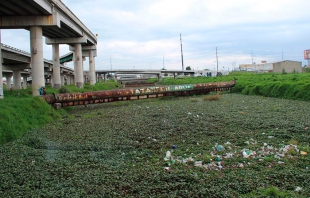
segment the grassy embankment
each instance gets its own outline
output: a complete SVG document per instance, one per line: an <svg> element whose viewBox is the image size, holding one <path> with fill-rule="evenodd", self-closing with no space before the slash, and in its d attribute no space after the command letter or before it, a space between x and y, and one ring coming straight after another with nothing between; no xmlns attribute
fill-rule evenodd
<svg viewBox="0 0 310 198"><path fill-rule="evenodd" d="M39 128L50 122L61 118L62 114L66 114L66 110L57 111L49 105L40 97L33 97L32 94L31 88L23 90L9 91L4 91L4 99L0 99L0 145L18 138L22 136L26 132L36 128ZM106 90L115 88L117 84L113 82L109 82L106 84L97 84L93 86L86 84L83 89L76 88L74 85L65 86L62 90L66 90L70 92L82 92L89 91ZM57 93L59 91L47 86L47 94Z"/></svg>
<svg viewBox="0 0 310 198"><path fill-rule="evenodd" d="M260 95L268 97L272 97L310 101L310 95L309 91L310 85L310 76L308 73L300 74L261 74L241 73L235 72L227 76L223 76L214 78L198 77L195 78L187 77L175 79L171 78L164 78L160 84L164 85L183 84L192 84L205 82L226 81L230 81L235 77L238 79L237 84L232 91L235 93L240 93L250 95ZM4 99L0 99L0 145L7 142L15 139L21 137L24 133L33 129L38 128L53 120L61 118L61 114L66 113L64 110L57 112L49 105L39 97L32 97L30 88L26 90L8 91L4 91ZM115 89L119 84L109 80L106 84L98 83L94 86L86 84L83 89L77 88L73 85L64 86L63 89L72 92L82 92ZM59 91L47 86L47 94L53 93L57 93ZM157 79L151 79L148 81L152 82L157 81Z"/></svg>
<svg viewBox="0 0 310 198"><path fill-rule="evenodd" d="M237 83L231 92L238 93L249 95L259 95L267 97L283 98L288 99L301 100L306 101L310 101L310 73L294 74L279 74L267 73L257 74L242 72L234 72L229 75L213 78L200 77L192 78L187 77L181 78L175 80L172 78L164 78L161 84L165 85L178 84L185 84L189 83L191 84L205 82L229 81L234 79L234 77L237 78ZM152 79L153 82L157 79Z"/></svg>

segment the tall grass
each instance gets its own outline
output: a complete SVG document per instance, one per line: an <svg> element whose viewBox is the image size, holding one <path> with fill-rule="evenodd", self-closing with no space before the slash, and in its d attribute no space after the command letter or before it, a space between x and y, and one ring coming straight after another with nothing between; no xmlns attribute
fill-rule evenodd
<svg viewBox="0 0 310 198"><path fill-rule="evenodd" d="M66 114L65 110L60 111L56 111L53 107L48 104L40 97L33 97L31 88L19 90L4 91L4 99L0 99L0 145L16 139L21 137L25 133L33 129L41 127L46 124L55 120L61 118L62 114ZM81 92L94 91L114 89L118 87L119 83L112 81L107 81L107 83L98 83L94 85L90 85L89 83L85 83L84 88L78 88L73 85L64 86L70 93L77 92ZM55 93L59 93L59 91L49 86L46 87L47 94Z"/></svg>
<svg viewBox="0 0 310 198"><path fill-rule="evenodd" d="M234 79L234 77L237 78L237 82L236 86L232 90L232 92L237 93L248 95L259 95L269 97L281 98L299 100L310 101L310 92L307 90L310 90L310 73L288 73L284 74L266 73L259 73L237 72L233 72L226 76L212 77L184 77L175 79L171 78L163 78L160 84L164 85L185 84L190 84L203 83L225 81L230 81ZM154 78L149 80L149 82L155 82L158 80Z"/></svg>
<svg viewBox="0 0 310 198"><path fill-rule="evenodd" d="M275 74L271 73L263 74L239 73L235 72L230 74L230 76L234 75L238 80L236 85L232 91L236 93L240 93L248 95L259 95L269 97L281 98L299 100L310 101L310 95L309 91L310 87L310 73L294 74Z"/></svg>
<svg viewBox="0 0 310 198"><path fill-rule="evenodd" d="M17 91L4 91L5 98L0 100L0 145L20 137L26 132L31 130L35 128L39 128L45 124L50 122L61 117L60 113L55 110L49 105L40 97L34 97L27 95L22 94L28 90L22 90L21 93Z"/></svg>

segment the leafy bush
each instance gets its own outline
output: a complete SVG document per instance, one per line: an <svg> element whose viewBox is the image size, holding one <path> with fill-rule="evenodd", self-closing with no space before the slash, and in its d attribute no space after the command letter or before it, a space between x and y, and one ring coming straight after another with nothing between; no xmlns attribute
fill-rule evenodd
<svg viewBox="0 0 310 198"><path fill-rule="evenodd" d="M70 93L69 89L67 87L63 86L61 86L61 88L57 91L60 93Z"/></svg>

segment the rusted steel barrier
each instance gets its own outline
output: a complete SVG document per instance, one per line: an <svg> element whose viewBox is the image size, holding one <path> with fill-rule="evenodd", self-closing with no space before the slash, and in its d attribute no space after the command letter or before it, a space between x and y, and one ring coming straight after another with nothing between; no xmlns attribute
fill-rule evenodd
<svg viewBox="0 0 310 198"><path fill-rule="evenodd" d="M46 100L46 102L52 105L57 109L61 107L82 105L111 102L131 100L151 98L169 96L181 96L201 94L208 93L214 91L223 91L230 90L236 85L236 80L232 81L226 82L203 83L197 84L174 85L168 86L159 86L145 87L125 89L103 91L91 92L79 93L57 94L53 94L41 96Z"/></svg>

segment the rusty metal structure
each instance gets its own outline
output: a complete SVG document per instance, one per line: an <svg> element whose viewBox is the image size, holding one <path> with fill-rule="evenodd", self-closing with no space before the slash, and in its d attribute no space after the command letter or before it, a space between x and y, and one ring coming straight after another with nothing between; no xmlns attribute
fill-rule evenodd
<svg viewBox="0 0 310 198"><path fill-rule="evenodd" d="M203 94L216 91L229 91L234 87L236 83L236 79L228 82L218 82L208 83L192 84L178 85L162 86L158 86L142 87L112 90L91 92L79 93L55 94L45 95L41 96L46 100L46 102L52 105L57 109L61 107L83 105L112 102L152 98L168 96L183 96Z"/></svg>

